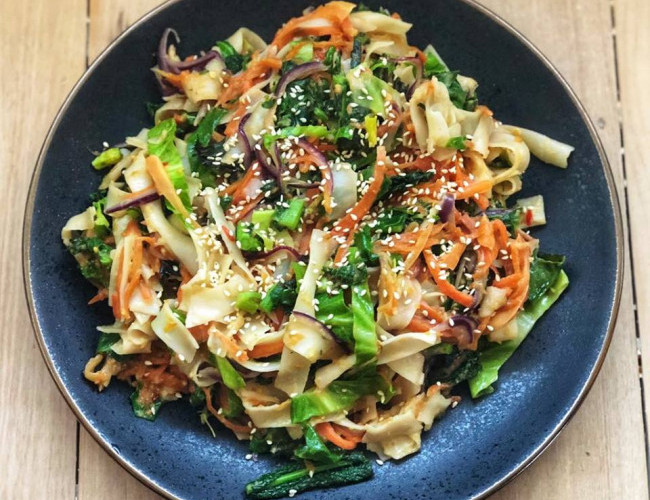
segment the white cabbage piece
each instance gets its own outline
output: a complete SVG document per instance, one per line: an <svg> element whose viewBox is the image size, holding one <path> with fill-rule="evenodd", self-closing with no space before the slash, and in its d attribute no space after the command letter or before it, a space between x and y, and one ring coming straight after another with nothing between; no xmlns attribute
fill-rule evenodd
<svg viewBox="0 0 650 500"><path fill-rule="evenodd" d="M64 245L69 246L73 231L87 231L94 228L94 220L96 213L95 207L91 206L83 212L74 216L69 219L61 231L61 237Z"/></svg>
<svg viewBox="0 0 650 500"><path fill-rule="evenodd" d="M251 350L263 340L267 342L269 337L277 338L281 338L281 333L277 331L277 335L269 335L270 327L261 316L256 316L251 318L247 318L245 323L239 330L239 341L246 349Z"/></svg>
<svg viewBox="0 0 650 500"><path fill-rule="evenodd" d="M191 238L174 227L165 217L159 200L140 206L148 229L152 232L157 232L160 238L160 242L172 253L178 258L191 274L195 274L198 269L197 253Z"/></svg>
<svg viewBox="0 0 650 500"><path fill-rule="evenodd" d="M409 102L410 111L415 131L416 142L422 150L431 153L438 147L444 148L452 137L461 136L461 126L458 120L459 111L450 100L449 93L446 87L434 77L429 81L424 82L416 88Z"/></svg>
<svg viewBox="0 0 650 500"><path fill-rule="evenodd" d="M495 172L496 174L493 179L495 184L520 176L527 169L530 162L530 150L519 134L515 133L510 127L504 126L499 126L492 132L489 145L490 153L487 160L505 153L511 165L508 169Z"/></svg>
<svg viewBox="0 0 650 500"><path fill-rule="evenodd" d="M403 333L397 336L391 337L384 341L380 341L380 350L377 362L379 364L386 364L410 356L436 344L440 342L438 335L434 331L423 333Z"/></svg>
<svg viewBox="0 0 650 500"><path fill-rule="evenodd" d="M330 234L320 230L314 230L311 235L310 239L309 260L306 271L301 283L294 311L309 315L315 317L314 300L317 285L316 282L322 273L322 268L329 259L336 247L336 242L331 238Z"/></svg>
<svg viewBox="0 0 650 500"><path fill-rule="evenodd" d="M424 356L420 351L413 354L387 363L389 367L399 375L413 384L420 387L424 382Z"/></svg>
<svg viewBox="0 0 650 500"><path fill-rule="evenodd" d="M396 35L405 35L413 25L404 21L376 12L366 11L350 13L350 20L354 28L363 33L384 33Z"/></svg>
<svg viewBox="0 0 650 500"><path fill-rule="evenodd" d="M524 128L504 125L504 127L511 131L512 133L521 137L528 147L533 155L548 164L562 168L568 167L568 158L575 148L574 147L551 138L543 134Z"/></svg>
<svg viewBox="0 0 650 500"><path fill-rule="evenodd" d="M132 153L127 149L121 149L123 157L118 163L113 166L103 178L101 183L99 187L100 190L107 189L111 182L116 181L121 175L123 170L129 166L137 155L137 150Z"/></svg>
<svg viewBox="0 0 650 500"><path fill-rule="evenodd" d="M283 391L291 397L302 393L305 387L311 366L311 362L307 359L299 354L285 347L282 352L278 373L275 379L274 386Z"/></svg>
<svg viewBox="0 0 650 500"><path fill-rule="evenodd" d="M356 357L353 353L342 357L339 357L328 364L318 369L315 373L314 381L317 388L325 388L332 382L340 377L344 373L355 365L356 361Z"/></svg>
<svg viewBox="0 0 650 500"><path fill-rule="evenodd" d="M356 172L352 169L350 163L335 163L332 167L332 180L333 184L332 201L332 211L329 218L336 220L341 218L346 214L347 210L354 206L357 202L357 184L358 176Z"/></svg>
<svg viewBox="0 0 650 500"><path fill-rule="evenodd" d="M485 318L492 315L507 302L507 290L492 286L488 286L485 291L485 295L481 302L478 313L480 318Z"/></svg>
<svg viewBox="0 0 650 500"><path fill-rule="evenodd" d="M422 293L420 283L416 280L399 273L395 278L398 284L397 290L400 294L400 298L397 302L397 306L394 314L388 315L381 311L378 312L377 323L383 328L387 330L399 330L405 328L411 321L421 301ZM380 289L380 304L385 300Z"/></svg>
<svg viewBox="0 0 650 500"><path fill-rule="evenodd" d="M204 197L207 203L207 209L215 224L219 234L221 235L223 241L226 246L229 253L233 258L235 262L246 274L252 281L254 279L245 259L236 244L224 231L228 231L232 237L235 235L235 229L231 222L227 220L219 202L219 197L217 192L213 189L204 190Z"/></svg>
<svg viewBox="0 0 650 500"><path fill-rule="evenodd" d="M283 338L285 347L299 354L313 363L319 359L326 359L331 358L337 354L339 350L336 343L333 338L322 331L322 329L315 320L304 317L300 315L293 314L285 327L285 333Z"/></svg>
<svg viewBox="0 0 650 500"><path fill-rule="evenodd" d="M495 329L488 334L488 339L492 342L497 342L499 343L515 339L518 335L519 332L517 318L516 316L515 318L505 325L503 327Z"/></svg>
<svg viewBox="0 0 650 500"><path fill-rule="evenodd" d="M166 102L162 106L157 109L154 115L154 122L157 124L164 120L172 117L177 113L185 112L188 113L195 113L199 110L199 106L184 95L180 94L175 94L162 99Z"/></svg>
<svg viewBox="0 0 650 500"><path fill-rule="evenodd" d="M181 322L171 310L171 300L165 301L161 310L157 317L151 322L151 326L157 337L161 340L184 361L191 362L199 346L196 340L185 326Z"/></svg>
<svg viewBox="0 0 650 500"><path fill-rule="evenodd" d="M198 71L192 71L185 75L181 80L184 92L192 103L198 103L202 101L217 100L221 93L223 80L222 75L224 67L219 59L212 59L206 66L206 71L196 72Z"/></svg>
<svg viewBox="0 0 650 500"><path fill-rule="evenodd" d="M257 51L263 51L267 46L266 42L258 35L250 29L242 27L233 33L227 40L237 52L242 53Z"/></svg>
<svg viewBox="0 0 650 500"><path fill-rule="evenodd" d="M423 428L427 430L432 426L433 420L443 412L451 404L451 400L441 395L439 386L433 386L424 394L420 394L412 398L402 406L398 413L382 418L365 426L365 433L362 442L366 443L369 450L374 452L383 458L400 459L419 450L421 433Z"/></svg>
<svg viewBox="0 0 650 500"><path fill-rule="evenodd" d="M530 211L531 216L529 222L527 214L524 218L521 225L524 228L533 227L546 224L546 217L543 196L539 195L534 196L517 200L516 205L519 206L523 209L523 213L526 214Z"/></svg>
<svg viewBox="0 0 650 500"><path fill-rule="evenodd" d="M235 312L235 299L240 292L252 290L251 282L238 274L234 274L225 283L212 287L195 286L191 281L182 287L183 293L182 308L187 311L186 324L188 328L216 321L223 322L225 317Z"/></svg>
<svg viewBox="0 0 650 500"><path fill-rule="evenodd" d="M131 296L128 307L130 311L148 316L156 316L159 312L163 303L156 294L152 293L152 297L150 299L146 299L142 294L140 287L136 287Z"/></svg>
<svg viewBox="0 0 650 500"><path fill-rule="evenodd" d="M160 200L156 200L141 206L142 212L149 231L158 233L161 243L180 260L190 273L195 274L198 269L197 253L191 238L172 225L164 216ZM146 169L144 153L140 152L136 157L130 167L124 171L124 176L130 189L134 192L153 187L153 182Z"/></svg>

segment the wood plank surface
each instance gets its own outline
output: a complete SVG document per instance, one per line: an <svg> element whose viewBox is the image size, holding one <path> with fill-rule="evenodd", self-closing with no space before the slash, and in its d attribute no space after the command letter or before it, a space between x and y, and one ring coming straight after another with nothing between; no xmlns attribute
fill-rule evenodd
<svg viewBox="0 0 650 500"><path fill-rule="evenodd" d="M1 120L0 165L3 180L12 167L12 182L0 184L6 207L15 212L0 220L0 277L19 291L21 278L16 261L21 245L16 236L31 169L47 127L65 94L84 67L86 1L76 0L13 2L8 0L0 5L1 53L0 95L9 96L9 120ZM630 267L626 259L626 280L617 329L603 370L581 409L550 449L525 472L493 497L500 499L648 499L648 487ZM41 498L45 487L49 498L73 499L75 492L75 427L73 418L48 376L32 337L22 295L0 294L0 338L5 349L0 350L0 435L5 445L0 463L8 480L0 480L0 498ZM625 203L623 166L621 162L616 70L609 0L483 0L486 5L511 22L542 49L574 87L597 126L613 167L623 207ZM647 304L650 299L650 285L641 283L649 256L642 245L650 235L644 217L649 202L642 196L650 179L644 168L642 145L645 132L650 132L650 116L643 111L643 99L650 84L650 65L646 62L650 39L646 27L650 18L650 6L646 0L615 0L624 133L638 304ZM78 499L159 499L117 465L82 428L79 443ZM90 61L116 36L160 0L88 0L90 19L87 44ZM639 308L641 331L650 321L650 313ZM646 360L650 354L650 337L642 344ZM38 71L49 85L41 85L33 76ZM32 55L48 52L49 58L36 58ZM36 392L28 389L36 385L46 390ZM35 471L40 479L33 481Z"/></svg>
<svg viewBox="0 0 650 500"><path fill-rule="evenodd" d="M0 194L3 210L0 220L0 275L2 282L0 298L0 441L2 448L0 455L0 499L34 499L41 498L72 499L75 493L76 420L50 378L33 335L23 291L21 256L21 231L24 207L30 178L45 134L59 106L84 69L86 32L85 0L61 0L55 3L47 0L35 0L28 2L0 1L0 95L2 99L2 117L0 124Z"/></svg>
<svg viewBox="0 0 650 500"><path fill-rule="evenodd" d="M635 286L641 352L645 377L645 402L646 422L650 414L650 403L648 399L650 367L650 311L646 306L650 303L650 253L646 246L650 239L650 224L647 219L650 208L650 171L648 167L648 156L644 149L650 134L650 117L647 106L647 90L650 86L650 65L647 60L650 49L650 32L647 27L650 23L650 2L633 0L614 0L614 11L615 35L617 48L621 106L622 134L624 144L623 155L627 177L627 190L631 231L631 248L633 253Z"/></svg>

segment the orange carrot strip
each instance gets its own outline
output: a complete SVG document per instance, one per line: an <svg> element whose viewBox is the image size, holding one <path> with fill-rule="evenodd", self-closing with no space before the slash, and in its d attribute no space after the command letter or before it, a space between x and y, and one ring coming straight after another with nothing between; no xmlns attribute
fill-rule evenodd
<svg viewBox="0 0 650 500"><path fill-rule="evenodd" d="M177 193L160 159L155 155L149 155L146 160L146 167L149 174L154 182L156 189L160 195L165 197L169 202L181 215L186 220L190 220L195 227L199 227L198 223L189 217L189 214Z"/></svg>
<svg viewBox="0 0 650 500"><path fill-rule="evenodd" d="M352 209L349 213L339 220L332 231L332 235L335 237L344 235L348 231L352 232L362 217L368 213L381 189L384 179L386 156L386 152L383 146L377 147L377 160L374 173L374 179L363 196Z"/></svg>
<svg viewBox="0 0 650 500"><path fill-rule="evenodd" d="M284 343L282 339L272 342L264 343L255 345L253 349L248 351L248 357L251 359L256 359L269 357L281 353L284 347Z"/></svg>
<svg viewBox="0 0 650 500"><path fill-rule="evenodd" d="M422 226L418 232L418 236L414 246L413 246L406 259L404 263L404 269L408 270L419 257L422 252L426 247L427 242L435 226L431 224L427 224L423 229Z"/></svg>
<svg viewBox="0 0 650 500"><path fill-rule="evenodd" d="M101 288L94 297L89 300L88 305L91 305L98 302L105 300L108 296L108 292L106 288Z"/></svg>
<svg viewBox="0 0 650 500"><path fill-rule="evenodd" d="M474 298L470 295L460 291L457 289L448 281L440 276L440 271L437 265L436 260L433 254L430 250L425 250L423 254L425 258L429 271L440 291L442 293L456 302L466 307L470 307L474 302Z"/></svg>
<svg viewBox="0 0 650 500"><path fill-rule="evenodd" d="M356 442L345 438L336 433L331 423L327 422L323 422L316 425L315 429L320 436L335 445L342 449L347 450L352 450L356 448L358 441Z"/></svg>
<svg viewBox="0 0 650 500"><path fill-rule="evenodd" d="M202 388L205 395L206 403L206 407L210 413L226 427L234 432L239 433L246 434L250 434L252 429L250 427L243 425L234 423L226 418L215 409L212 402L211 394L209 388Z"/></svg>

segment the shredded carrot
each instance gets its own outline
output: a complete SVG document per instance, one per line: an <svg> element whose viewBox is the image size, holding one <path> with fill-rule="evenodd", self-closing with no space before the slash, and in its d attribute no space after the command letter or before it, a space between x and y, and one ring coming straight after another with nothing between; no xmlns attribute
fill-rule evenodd
<svg viewBox="0 0 650 500"><path fill-rule="evenodd" d="M248 361L248 356L245 350L237 344L235 340L221 333L218 329L214 329L214 332L221 342L222 346L226 349L226 351L230 357L239 361Z"/></svg>
<svg viewBox="0 0 650 500"><path fill-rule="evenodd" d="M106 288L103 288L99 290L98 291L94 297L89 300L88 304L91 305L98 302L105 300L108 296L108 292Z"/></svg>
<svg viewBox="0 0 650 500"><path fill-rule="evenodd" d="M173 207L177 210L184 220L189 220L194 227L199 227L199 224L191 218L189 213L177 193L160 159L155 155L149 155L146 160L146 167L149 174L154 182L156 189L160 195L165 197Z"/></svg>
<svg viewBox="0 0 650 500"><path fill-rule="evenodd" d="M423 253L426 263L433 278L441 293L442 293L456 302L466 307L470 307L474 302L474 298L469 294L462 292L457 289L446 279L441 276L441 271L437 264L436 259L432 252L426 249Z"/></svg>
<svg viewBox="0 0 650 500"><path fill-rule="evenodd" d="M406 259L404 263L404 269L406 270L410 269L414 262L419 258L421 253L426 247L429 238L434 228L434 224L425 224L425 227L421 227L418 232L418 236L414 246L413 246Z"/></svg>
<svg viewBox="0 0 650 500"><path fill-rule="evenodd" d="M361 440L361 438L349 439L338 434L330 422L323 422L316 425L315 429L320 436L340 448L346 450L353 450Z"/></svg>
<svg viewBox="0 0 650 500"><path fill-rule="evenodd" d="M245 71L229 78L224 84L224 88L217 102L220 106L225 106L231 101L241 96L262 79L267 76L267 72L274 71L278 71L282 65L282 60L271 57L260 59L255 55Z"/></svg>
<svg viewBox="0 0 650 500"><path fill-rule="evenodd" d="M212 399L211 394L209 388L202 388L205 395L206 403L206 407L211 414L221 423L226 427L234 432L242 434L250 434L252 429L252 428L245 425L237 424L231 421L218 412L214 407L212 403Z"/></svg>
<svg viewBox="0 0 650 500"><path fill-rule="evenodd" d="M305 15L291 19L281 28L277 32L272 42L278 49L282 48L294 38L303 38L309 36L321 37L330 35L330 42L337 44L351 43L357 31L352 27L349 16L356 5L341 1L332 1L315 9L311 12Z"/></svg>
<svg viewBox="0 0 650 500"><path fill-rule="evenodd" d="M413 332L427 332L431 330L435 326L432 321L416 313L406 327L407 330Z"/></svg>
<svg viewBox="0 0 650 500"><path fill-rule="evenodd" d="M425 317L436 320L438 323L442 322L446 319L444 311L439 308L435 308L431 306L423 300L420 302L419 309L426 313Z"/></svg>
<svg viewBox="0 0 650 500"><path fill-rule="evenodd" d="M228 123L225 129L224 134L226 137L230 137L234 135L238 132L239 127L239 123L246 113L249 106L249 104L241 100L238 107L230 121Z"/></svg>
<svg viewBox="0 0 650 500"><path fill-rule="evenodd" d="M256 359L269 357L281 353L284 347L284 343L282 339L272 342L263 343L255 345L253 349L247 352L250 359Z"/></svg>
<svg viewBox="0 0 650 500"><path fill-rule="evenodd" d="M386 152L383 146L377 147L377 160L374 173L374 178L367 190L354 207L341 219L337 223L333 229L332 234L334 237L341 236L348 232L352 232L362 217L366 215L374 203L383 183L385 170Z"/></svg>
<svg viewBox="0 0 650 500"><path fill-rule="evenodd" d="M209 329L208 325L198 325L188 329L197 342L202 343L207 342L209 335Z"/></svg>
<svg viewBox="0 0 650 500"><path fill-rule="evenodd" d="M456 200L462 200L470 198L476 194L482 194L488 192L492 189L493 184L491 180L484 180L482 181L475 182L464 188L461 193L460 188L456 195Z"/></svg>

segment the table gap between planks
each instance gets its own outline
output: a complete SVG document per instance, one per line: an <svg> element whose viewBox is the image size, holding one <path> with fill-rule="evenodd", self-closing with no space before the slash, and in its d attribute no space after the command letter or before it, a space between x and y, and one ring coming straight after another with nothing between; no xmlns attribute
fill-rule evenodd
<svg viewBox="0 0 650 500"><path fill-rule="evenodd" d="M646 455L647 440L644 426L641 376L642 359L650 360L650 312L634 305L650 302L650 282L646 278L650 255L643 247L650 237L650 228L644 223L650 202L644 195L650 185L650 175L644 174L643 139L650 131L650 115L644 112L643 101L650 83L650 67L645 58L650 48L650 32L644 28L650 21L650 3L645 0L482 0L484 4L513 24L546 54L573 86L596 124L612 166L623 210L626 238L625 280L618 323L609 353L599 377L579 411L554 444L535 463L493 497L500 500L541 498L572 499L648 498ZM113 461L75 420L49 377L33 337L22 292L20 227L29 180L43 137L63 98L83 71L108 43L137 19L159 4L160 0L71 0L16 2L8 0L0 4L0 92L8 109L8 119L0 120L0 194L10 215L0 219L0 273L4 285L0 300L0 434L4 448L0 463L4 478L0 482L0 499L21 499L154 499L159 497L138 482Z"/></svg>

